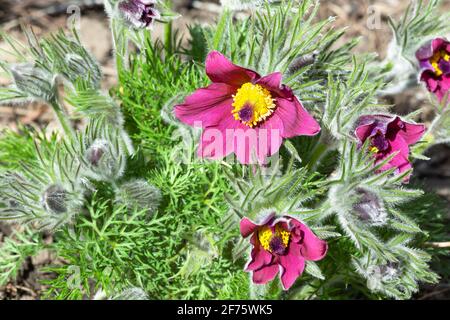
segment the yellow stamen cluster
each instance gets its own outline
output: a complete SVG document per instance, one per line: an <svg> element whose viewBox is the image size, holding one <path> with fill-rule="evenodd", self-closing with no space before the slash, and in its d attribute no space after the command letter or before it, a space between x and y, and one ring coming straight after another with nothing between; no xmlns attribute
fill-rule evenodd
<svg viewBox="0 0 450 320"><path fill-rule="evenodd" d="M270 252L270 242L272 238L273 234L272 230L268 227L262 227L258 232L258 238L261 245L265 250Z"/></svg>
<svg viewBox="0 0 450 320"><path fill-rule="evenodd" d="M272 114L276 106L269 90L266 89L260 85L248 82L242 85L233 96L233 108L232 112L236 120L240 120L246 125L250 127L254 127L260 122L265 120L268 116ZM251 107L252 117L247 120L240 119L239 112L245 107Z"/></svg>
<svg viewBox="0 0 450 320"><path fill-rule="evenodd" d="M290 237L290 232L285 230L280 226L276 224L275 228L275 232L273 232L271 228L266 226L261 228L258 232L258 238L261 245L266 251L272 252L271 248L270 247L270 243L274 236L275 237L279 237L282 241L284 247L287 247L289 243Z"/></svg>
<svg viewBox="0 0 450 320"><path fill-rule="evenodd" d="M276 235L280 237L282 240L284 247L287 247L289 243L290 236L290 232L285 230L280 226L277 225L276 228Z"/></svg>
<svg viewBox="0 0 450 320"><path fill-rule="evenodd" d="M377 147L373 146L369 148L369 151L375 154L379 152L380 151Z"/></svg>
<svg viewBox="0 0 450 320"><path fill-rule="evenodd" d="M435 52L433 56L430 58L430 62L433 67L435 71L436 76L439 76L443 74L443 73L439 66L439 62L442 58L443 59L448 62L450 61L450 54L444 50L440 50L440 51Z"/></svg>

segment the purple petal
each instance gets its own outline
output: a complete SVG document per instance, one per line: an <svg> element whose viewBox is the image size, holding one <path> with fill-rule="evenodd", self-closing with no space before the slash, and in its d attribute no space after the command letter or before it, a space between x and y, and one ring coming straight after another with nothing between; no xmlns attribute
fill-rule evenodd
<svg viewBox="0 0 450 320"><path fill-rule="evenodd" d="M448 61L443 60L445 59L441 59L439 63L439 67L441 71L445 74L449 74L450 72L450 62Z"/></svg>
<svg viewBox="0 0 450 320"><path fill-rule="evenodd" d="M416 51L416 58L419 60L426 60L430 59L433 55L434 52L433 49L432 41L430 41L428 42Z"/></svg>

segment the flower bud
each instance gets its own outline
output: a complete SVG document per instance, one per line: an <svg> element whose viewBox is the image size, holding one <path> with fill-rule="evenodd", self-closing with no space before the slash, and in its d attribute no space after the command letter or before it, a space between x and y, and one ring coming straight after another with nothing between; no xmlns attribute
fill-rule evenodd
<svg viewBox="0 0 450 320"><path fill-rule="evenodd" d="M125 161L120 147L116 148L111 144L111 142L105 139L96 139L87 150L84 157L88 167L87 175L98 180L113 180L119 178L123 173Z"/></svg>
<svg viewBox="0 0 450 320"><path fill-rule="evenodd" d="M54 184L48 187L45 191L42 197L42 202L45 209L56 214L62 214L67 212L67 192L62 186Z"/></svg>
<svg viewBox="0 0 450 320"><path fill-rule="evenodd" d="M367 284L368 288L373 291L379 291L383 285L394 281L400 277L401 272L399 263L391 262L386 263L388 264L380 265L376 265L369 267L368 271Z"/></svg>
<svg viewBox="0 0 450 320"><path fill-rule="evenodd" d="M100 88L100 84L102 76L100 69L98 65L94 59L90 55L86 53L84 57L74 53L69 53L64 56L65 65L61 71L73 84L80 78L86 81L89 81L90 85L94 88ZM79 46L78 43L73 42L73 46ZM82 46L79 50L83 50Z"/></svg>
<svg viewBox="0 0 450 320"><path fill-rule="evenodd" d="M31 98L40 99L47 101L51 101L55 98L56 92L55 85L53 79L53 75L49 72L45 70L28 63L18 64L11 67L11 72L16 88L20 91L25 95Z"/></svg>
<svg viewBox="0 0 450 320"><path fill-rule="evenodd" d="M353 205L353 209L361 221L369 223L373 225L382 225L386 223L387 217L387 213L381 200L375 193L362 188L356 188L355 193L359 200Z"/></svg>

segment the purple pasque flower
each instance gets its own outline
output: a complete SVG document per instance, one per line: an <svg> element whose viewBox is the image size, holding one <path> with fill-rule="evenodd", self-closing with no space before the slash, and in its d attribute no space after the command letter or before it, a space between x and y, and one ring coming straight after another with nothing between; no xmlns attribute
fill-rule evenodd
<svg viewBox="0 0 450 320"><path fill-rule="evenodd" d="M395 168L397 173L401 173L412 168L409 158L409 146L419 141L425 132L425 126L422 124L416 124L403 121L399 116L381 115L367 115L359 117L355 134L361 147L369 138L370 142L369 149L378 163L394 153L398 152L391 160L379 170L383 171Z"/></svg>
<svg viewBox="0 0 450 320"><path fill-rule="evenodd" d="M419 61L421 71L420 80L426 83L426 85L429 91L435 94L439 101L441 101L445 95L450 89L450 42L442 38L437 38L422 46L416 53L416 57Z"/></svg>
<svg viewBox="0 0 450 320"><path fill-rule="evenodd" d="M245 238L251 236L250 241L253 247L251 253L251 258L246 267L246 271L252 272L252 279L255 284L264 284L274 279L279 272L282 285L284 290L288 290L301 275L305 267L305 260L316 261L323 259L327 253L328 247L327 242L318 238L308 227L297 220L289 216L276 217L274 212L263 219L262 223L256 223L247 218L243 218L240 223L240 229L241 235Z"/></svg>
<svg viewBox="0 0 450 320"><path fill-rule="evenodd" d="M151 29L155 19L160 19L161 17L160 12L155 8L156 0L125 0L119 3L119 10L130 23L136 28L144 28Z"/></svg>

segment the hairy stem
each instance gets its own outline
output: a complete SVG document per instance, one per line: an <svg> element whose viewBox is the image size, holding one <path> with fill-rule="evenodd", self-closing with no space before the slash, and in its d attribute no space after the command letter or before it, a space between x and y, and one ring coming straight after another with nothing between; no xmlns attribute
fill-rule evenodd
<svg viewBox="0 0 450 320"><path fill-rule="evenodd" d="M57 101L53 101L51 104L52 108L56 115L58 120L66 135L70 137L74 137L75 136L75 132L70 122L68 114L64 111L64 109L61 104Z"/></svg>
<svg viewBox="0 0 450 320"><path fill-rule="evenodd" d="M173 25L172 27L172 22L167 22L169 23L165 24L164 31L164 41L166 52L167 56L171 55L173 50L172 45L172 31ZM169 10L171 10L173 6L172 1L168 0L170 1L166 1L166 5Z"/></svg>

